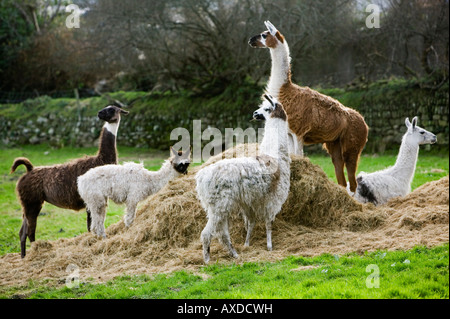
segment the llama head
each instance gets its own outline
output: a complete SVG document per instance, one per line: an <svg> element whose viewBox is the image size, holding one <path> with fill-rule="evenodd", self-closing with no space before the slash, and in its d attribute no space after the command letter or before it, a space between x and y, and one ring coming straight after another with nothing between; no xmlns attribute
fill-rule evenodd
<svg viewBox="0 0 450 319"><path fill-rule="evenodd" d="M280 44L284 43L284 37L269 20L264 22L268 30L261 33L252 37L248 40L249 45L255 48L270 48L274 49Z"/></svg>
<svg viewBox="0 0 450 319"><path fill-rule="evenodd" d="M405 118L405 124L407 128L407 132L405 135L406 139L412 143L414 143L418 145L427 144L432 144L436 142L437 140L437 136L432 133L418 126L417 125L417 116L413 118L411 122L410 123L409 118Z"/></svg>
<svg viewBox="0 0 450 319"><path fill-rule="evenodd" d="M120 107L116 105L109 105L103 109L98 112L98 118L109 123L116 123L120 120L120 116L121 114L125 115L129 114L129 112L124 110Z"/></svg>
<svg viewBox="0 0 450 319"><path fill-rule="evenodd" d="M189 149L190 150L184 152L180 151L175 151L172 146L170 149L171 151L171 155L170 162L172 166L178 173L183 174L187 174L187 171L190 164L190 158L191 150Z"/></svg>
<svg viewBox="0 0 450 319"><path fill-rule="evenodd" d="M253 118L257 120L266 120L270 118L277 118L281 119L285 121L287 120L287 116L285 111L281 104L279 103L277 99L268 94L264 94L265 99L259 109L253 113Z"/></svg>

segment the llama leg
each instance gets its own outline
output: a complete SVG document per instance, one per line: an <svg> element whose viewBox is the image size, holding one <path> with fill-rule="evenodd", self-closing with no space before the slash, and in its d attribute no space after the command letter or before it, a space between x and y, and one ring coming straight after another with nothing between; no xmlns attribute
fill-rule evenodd
<svg viewBox="0 0 450 319"><path fill-rule="evenodd" d="M19 232L20 241L21 251L21 258L24 258L26 254L26 241L28 230L27 220L25 216L24 215L22 226Z"/></svg>
<svg viewBox="0 0 450 319"><path fill-rule="evenodd" d="M326 143L326 148L332 159L333 164L335 168L335 173L337 178L338 184L344 187L348 186L347 185L344 173L344 161L340 144L339 139L338 141L330 142Z"/></svg>
<svg viewBox="0 0 450 319"><path fill-rule="evenodd" d="M299 154L302 158L304 155L303 148L304 144L303 142L303 138L301 137L293 136L297 138L298 144L298 156Z"/></svg>
<svg viewBox="0 0 450 319"><path fill-rule="evenodd" d="M35 241L35 235L37 220L39 214L42 207L42 203L37 202L35 203L28 203L24 204L24 208L23 223L21 229L19 233L21 245L21 257L24 258L26 254L26 239L28 236L30 243Z"/></svg>
<svg viewBox="0 0 450 319"><path fill-rule="evenodd" d="M98 216L97 210L93 205L91 206L90 204L86 204L87 219L87 223L88 231L95 235L96 234L98 221L97 222Z"/></svg>
<svg viewBox="0 0 450 319"><path fill-rule="evenodd" d="M247 229L247 233L245 242L244 247L248 247L250 244L249 245L251 234L255 225L255 220L253 220L247 219L247 224L248 222Z"/></svg>
<svg viewBox="0 0 450 319"><path fill-rule="evenodd" d="M128 204L127 202L126 210L127 212L124 218L124 222L126 226L126 227L130 227L134 220L136 211L136 204L132 203Z"/></svg>
<svg viewBox="0 0 450 319"><path fill-rule="evenodd" d="M302 147L300 151L299 144L299 140L296 134L289 130L288 133L288 153L292 154L301 155L302 155L303 151L303 149Z"/></svg>
<svg viewBox="0 0 450 319"><path fill-rule="evenodd" d="M230 236L229 231L228 222L228 218L227 218L221 222L221 240L223 244L227 247L232 257L237 258L239 257L237 253L232 245Z"/></svg>
<svg viewBox="0 0 450 319"><path fill-rule="evenodd" d="M209 263L210 257L210 245L212 237L212 224L211 219L209 219L206 225L201 234L201 239L203 247L203 251L204 261L207 265Z"/></svg>
<svg viewBox="0 0 450 319"><path fill-rule="evenodd" d="M266 220L266 225L267 243L267 249L270 251L272 251L272 238L271 234L272 230L272 221L268 220Z"/></svg>
<svg viewBox="0 0 450 319"><path fill-rule="evenodd" d="M357 186L356 177L357 163L359 155L358 153L355 157L355 155L351 154L352 155L345 156L345 165L347 169L348 180L350 185L350 190L353 194L356 190Z"/></svg>
<svg viewBox="0 0 450 319"><path fill-rule="evenodd" d="M92 234L97 235L98 221L99 218L98 215L97 209L91 208L89 210L91 213L91 219L90 232L92 232Z"/></svg>
<svg viewBox="0 0 450 319"><path fill-rule="evenodd" d="M98 217L99 217L97 229L97 234L102 237L105 238L106 238L105 226L106 212L106 205L99 210L99 213Z"/></svg>
<svg viewBox="0 0 450 319"><path fill-rule="evenodd" d="M288 153L293 154L297 153L296 152L296 149L294 141L294 138L291 132L288 132Z"/></svg>
<svg viewBox="0 0 450 319"><path fill-rule="evenodd" d="M91 217L91 213L87 207L86 206L87 220L87 231L89 232L91 229L92 218Z"/></svg>
<svg viewBox="0 0 450 319"><path fill-rule="evenodd" d="M91 207L89 209L91 213L92 221L91 228L91 232L95 235L101 237L106 238L106 236L104 224L106 216L106 203L103 204L105 205L98 204L94 207L89 206Z"/></svg>
<svg viewBox="0 0 450 319"><path fill-rule="evenodd" d="M27 223L27 228L26 226L27 233L30 243L34 242L35 240L35 234L37 222L37 215L33 216L31 216L27 218L26 217ZM25 251L26 239L26 235L25 237L25 241L22 243L24 244L23 247L24 249L23 256L25 256Z"/></svg>

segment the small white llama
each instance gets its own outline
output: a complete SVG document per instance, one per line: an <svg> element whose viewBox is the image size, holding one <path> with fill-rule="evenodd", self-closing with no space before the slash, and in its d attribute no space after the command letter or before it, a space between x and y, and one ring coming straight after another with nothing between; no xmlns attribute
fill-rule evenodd
<svg viewBox="0 0 450 319"><path fill-rule="evenodd" d="M161 168L156 172L145 169L142 164L128 162L121 165L106 165L89 170L86 174L78 177L78 190L81 197L84 201L92 216L92 224L91 231L98 236L106 238L104 223L106 216L106 210L108 198L118 204L126 203L126 213L124 220L126 227L130 226L134 220L137 205L144 199L157 192L171 180L183 174L186 174L190 161L189 159L190 151L184 153L175 151L171 148L172 156L164 162Z"/></svg>
<svg viewBox="0 0 450 319"><path fill-rule="evenodd" d="M413 179L419 151L419 146L425 144L434 144L437 140L436 136L432 133L425 130L417 125L417 117L414 117L411 122L406 117L405 122L408 131L403 136L402 141L395 165L383 170L367 174L362 172L358 175L357 180L358 185L353 197L362 203L366 203L370 202L376 205L380 205L385 203L392 198L407 195L411 190L411 183ZM353 195L348 188L348 192Z"/></svg>
<svg viewBox="0 0 450 319"><path fill-rule="evenodd" d="M238 255L232 245L230 237L228 224L229 216L234 213L242 213L247 230L245 246L249 246L250 237L257 218L261 218L265 221L267 236L267 249L272 251L271 228L275 217L280 211L283 204L287 198L290 186L290 159L287 148L288 138L287 134L288 130L286 114L282 106L275 98L265 95L266 100L262 105L253 115L254 119L265 120L265 134L260 146L260 154L255 157L248 157L225 159L208 166L198 171L196 175L197 193L202 206L207 213L208 221L201 234L204 260L207 264L210 259L210 245L212 237L216 237L226 246L233 257L237 259Z"/></svg>

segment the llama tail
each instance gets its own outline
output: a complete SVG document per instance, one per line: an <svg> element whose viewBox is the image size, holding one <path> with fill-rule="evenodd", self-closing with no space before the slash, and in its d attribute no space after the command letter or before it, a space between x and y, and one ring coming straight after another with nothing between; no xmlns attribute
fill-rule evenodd
<svg viewBox="0 0 450 319"><path fill-rule="evenodd" d="M21 165L25 165L26 166L27 172L29 172L33 169L33 165L32 164L27 158L23 157L19 157L14 160L10 173L11 173L15 172L16 168Z"/></svg>

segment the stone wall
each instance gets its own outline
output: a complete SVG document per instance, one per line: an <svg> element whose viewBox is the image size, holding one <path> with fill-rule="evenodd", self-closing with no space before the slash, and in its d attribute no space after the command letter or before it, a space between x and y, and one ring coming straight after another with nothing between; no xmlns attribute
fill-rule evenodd
<svg viewBox="0 0 450 319"><path fill-rule="evenodd" d="M449 141L449 98L448 85L437 90L426 89L404 83L400 85L379 85L362 90L334 91L328 93L345 105L358 110L364 117L369 127L369 136L365 149L365 153L382 153L388 149L398 149L402 137L406 131L405 119L407 116L411 120L414 116L418 116L418 125L423 128L436 134L438 139L437 145L432 148L448 149ZM424 149L431 149L427 145Z"/></svg>
<svg viewBox="0 0 450 319"><path fill-rule="evenodd" d="M205 98L174 95L156 94L149 95L144 92L117 92L111 96L125 102L137 97L142 98L130 108L130 115L122 119L117 142L122 145L157 148L165 150L175 142L169 139L171 130L177 127L184 127L192 133L192 120L202 120L202 130L209 126L218 127L224 133L224 128L249 127L257 128L261 123L250 122L251 115L260 102L260 91L253 88L250 92L239 93L239 97L231 97L225 94L211 98ZM353 89L349 90L335 89L320 91L337 99L347 106L357 109L364 117L370 128L368 141L364 153L383 152L388 149L397 150L406 129L404 124L405 118L419 117L418 125L438 135L438 145L428 146L423 149L448 149L449 141L449 100L448 85L437 90L423 89L405 82L397 85L389 84L377 84L365 89ZM103 123L96 116L97 112L108 103L100 97L89 98L78 101L74 99L53 99L44 96L36 99L26 101L19 104L0 105L0 144L7 147L26 144L48 143L53 147L70 146L76 147L95 145ZM321 149L321 145L306 147L305 152L311 153Z"/></svg>

